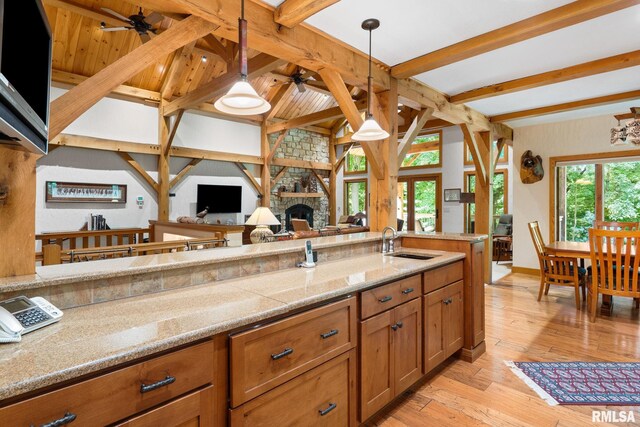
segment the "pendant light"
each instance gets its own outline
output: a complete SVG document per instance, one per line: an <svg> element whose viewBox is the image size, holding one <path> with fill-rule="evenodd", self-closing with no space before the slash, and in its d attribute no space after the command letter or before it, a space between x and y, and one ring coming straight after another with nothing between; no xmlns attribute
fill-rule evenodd
<svg viewBox="0 0 640 427"><path fill-rule="evenodd" d="M371 56L371 47L372 31L380 27L380 20L370 18L362 22L362 29L369 31L369 63L368 82L367 105L367 112L365 121L357 132L352 135L351 139L355 141L373 141L385 139L389 137L389 133L382 129L373 117L371 111L372 81L371 65L372 61Z"/></svg>
<svg viewBox="0 0 640 427"><path fill-rule="evenodd" d="M271 109L271 105L256 92L247 80L248 73L247 64L247 22L244 18L244 0L241 0L241 16L238 21L240 50L239 54L240 72L240 80L233 85L229 91L215 102L214 107L221 112L233 115L253 115L265 113Z"/></svg>

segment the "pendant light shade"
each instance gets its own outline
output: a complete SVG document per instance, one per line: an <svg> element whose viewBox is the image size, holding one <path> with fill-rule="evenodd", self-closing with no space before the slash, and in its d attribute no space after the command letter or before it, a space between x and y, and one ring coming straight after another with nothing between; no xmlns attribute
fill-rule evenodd
<svg viewBox="0 0 640 427"><path fill-rule="evenodd" d="M239 54L240 72L240 80L234 84L228 92L214 103L214 107L221 112L233 115L252 115L265 113L271 109L271 105L257 93L247 80L248 71L247 66L247 22L244 18L244 0L241 0L241 16L239 19L239 42L240 50Z"/></svg>
<svg viewBox="0 0 640 427"><path fill-rule="evenodd" d="M358 131L352 135L351 139L355 141L371 141L384 140L390 136L376 121L370 111L370 101L372 94L371 57L371 47L372 31L376 29L380 26L379 20L371 18L364 21L361 26L365 30L369 31L369 65L368 82L367 105L367 110L366 119Z"/></svg>

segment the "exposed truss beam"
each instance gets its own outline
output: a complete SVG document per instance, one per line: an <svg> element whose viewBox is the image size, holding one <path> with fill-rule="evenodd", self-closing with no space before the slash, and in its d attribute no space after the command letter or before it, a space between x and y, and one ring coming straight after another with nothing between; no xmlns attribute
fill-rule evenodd
<svg viewBox="0 0 640 427"><path fill-rule="evenodd" d="M451 97L450 101L454 103L460 103L473 101L543 86L622 69L640 65L640 50L635 51L614 56L560 69L525 77L480 88L458 94Z"/></svg>
<svg viewBox="0 0 640 427"><path fill-rule="evenodd" d="M201 159L193 159L170 181L169 186L169 188L173 188L175 186L184 179L189 172L198 164L203 160Z"/></svg>
<svg viewBox="0 0 640 427"><path fill-rule="evenodd" d="M182 109L188 109L204 102L209 101L221 95L233 85L239 79L236 69L234 68L223 75L203 85L181 97L169 103L166 107L164 111L165 116L171 115ZM260 54L248 61L249 74L248 78L253 79L283 64L283 60L278 59L266 54Z"/></svg>
<svg viewBox="0 0 640 427"><path fill-rule="evenodd" d="M275 178L271 179L271 187L274 187L284 176L286 172L289 168L288 166L284 166L274 177Z"/></svg>
<svg viewBox="0 0 640 427"><path fill-rule="evenodd" d="M563 6L477 36L410 60L392 67L391 76L398 78L407 78L503 47L570 26L632 6L640 4L640 0L577 0Z"/></svg>
<svg viewBox="0 0 640 427"><path fill-rule="evenodd" d="M306 169L331 170L332 166L328 163L318 162L294 159L274 158L271 165L280 166L284 166Z"/></svg>
<svg viewBox="0 0 640 427"><path fill-rule="evenodd" d="M168 71L167 72L160 92L163 99L170 100L181 82L181 78L183 73L186 69L196 44L196 39L176 51Z"/></svg>
<svg viewBox="0 0 640 427"><path fill-rule="evenodd" d="M334 165L334 169L337 173L340 170L344 163L346 159L346 158L353 147L354 147L355 143L352 142L344 148L340 158L338 158Z"/></svg>
<svg viewBox="0 0 640 427"><path fill-rule="evenodd" d="M77 14L100 22L104 22L109 25L115 27L119 27L123 25L123 22L111 15L100 10L93 9L79 3L69 0L43 0L44 4L58 8L68 10Z"/></svg>
<svg viewBox="0 0 640 427"><path fill-rule="evenodd" d="M295 118L268 126L267 131L269 134L289 129L298 128L325 122L330 121L336 118L344 116L343 110L339 107L334 107L328 109ZM358 111L366 109L366 102L358 101L354 104L352 100L352 103Z"/></svg>
<svg viewBox="0 0 640 427"><path fill-rule="evenodd" d="M398 164L401 164L409 151L413 142L416 138L433 113L434 109L430 108L420 111L417 116L416 116L398 145Z"/></svg>
<svg viewBox="0 0 640 427"><path fill-rule="evenodd" d="M215 29L216 25L206 21L196 16L190 16L182 21L174 23L170 28L104 68L91 77L74 87L50 104L50 117L49 138L52 139L60 133L70 124L98 101L117 87L149 66L159 58L172 52L188 43L199 38Z"/></svg>
<svg viewBox="0 0 640 427"><path fill-rule="evenodd" d="M275 141L272 147L271 147L269 155L266 162L267 164L271 164L277 150L285 138L288 132L289 131L285 130L280 133L280 134Z"/></svg>
<svg viewBox="0 0 640 427"><path fill-rule="evenodd" d="M257 193L261 196L265 195L264 194L262 187L257 181L252 173L247 168L243 163L237 162L236 161L236 166L240 169L249 181L252 186Z"/></svg>
<svg viewBox="0 0 640 427"><path fill-rule="evenodd" d="M204 160L208 160L230 162L237 162L262 165L264 161L263 157L255 156L222 152L213 151L182 147L171 147L171 156L173 157L196 158Z"/></svg>
<svg viewBox="0 0 640 427"><path fill-rule="evenodd" d="M472 157L475 166L477 181L486 182L487 176L487 168L486 168L481 155L483 148L481 145L483 142L482 138L479 138L477 133L472 131L469 125L464 124L459 126L463 133L464 141Z"/></svg>
<svg viewBox="0 0 640 427"><path fill-rule="evenodd" d="M328 197L331 197L332 195L328 185L327 184L324 180L324 179L315 169L311 169L316 178L318 182L321 186Z"/></svg>
<svg viewBox="0 0 640 427"><path fill-rule="evenodd" d="M418 135L426 133L430 131L436 130L448 127L455 126L455 125L451 123L441 119L431 119L426 122L421 130ZM411 123L408 125L399 126L399 131L398 129L399 136L402 136L408 132L411 125Z"/></svg>
<svg viewBox="0 0 640 427"><path fill-rule="evenodd" d="M172 125L171 126L166 145L165 154L166 154L170 151L179 126L181 121L184 114L184 110L180 110L182 111L179 111L177 115L176 115Z"/></svg>
<svg viewBox="0 0 640 427"><path fill-rule="evenodd" d="M273 17L275 22L288 28L292 28L318 12L339 1L340 0L286 0L278 6Z"/></svg>
<svg viewBox="0 0 640 427"><path fill-rule="evenodd" d="M532 109L502 114L491 117L491 122L501 122L530 117L534 117L574 110L586 107L611 104L613 103L634 100L640 100L640 90L616 94L564 103Z"/></svg>
<svg viewBox="0 0 640 427"><path fill-rule="evenodd" d="M154 190L154 191L158 192L159 186L158 184L145 170L136 160L132 158L130 154L126 152L118 152L117 154L135 170Z"/></svg>
<svg viewBox="0 0 640 427"><path fill-rule="evenodd" d="M142 89L136 87L125 85L119 85L111 91L111 94L118 95L128 98L130 98L151 103L156 103L160 102L160 93L158 92ZM77 85L88 79L89 77L54 69L52 69L52 74L51 78L53 82L60 83L66 85Z"/></svg>

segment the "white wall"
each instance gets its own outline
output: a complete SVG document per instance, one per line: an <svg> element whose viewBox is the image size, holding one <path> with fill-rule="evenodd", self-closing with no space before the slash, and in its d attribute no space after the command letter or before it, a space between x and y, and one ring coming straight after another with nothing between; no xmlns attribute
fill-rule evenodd
<svg viewBox="0 0 640 427"><path fill-rule="evenodd" d="M146 181L116 154L111 152L61 147L39 160L37 168L36 232L65 231L79 229L90 214L104 214L111 228L142 227L148 225L148 220L157 218L157 202L155 193ZM149 144L158 144L158 109L144 104L108 98L104 98L66 128L63 133ZM174 145L218 151L255 155L260 155L260 128L255 126L186 113L183 118L174 141ZM242 173L233 163L202 161L170 192L176 195L170 199L170 219L183 215L195 216L197 184L241 185L243 189L242 213L238 215L209 215L208 221L244 221L244 214L251 214L256 207L257 195ZM67 182L127 184L127 201L126 205L94 204L44 203L45 184L47 180ZM157 180L157 156L133 154L134 158L140 163L153 179ZM172 158L170 170L172 178L188 163L190 159ZM66 90L52 87L52 99L59 97ZM144 196L144 205L140 209L136 203L137 196Z"/></svg>
<svg viewBox="0 0 640 427"><path fill-rule="evenodd" d="M464 170L474 170L474 166L464 166L464 142L462 132L458 126L454 126L443 129L442 168L426 168L406 170L401 170L399 176L430 174L442 173L442 189L457 188L464 190ZM442 201L442 232L462 232L464 227L464 204ZM344 208L343 203L344 179L366 178L366 175L353 175L343 176L343 167L337 177L337 208L338 216L342 215ZM509 193L508 206L509 212L513 212L513 184L512 161L507 165L498 165L498 169L507 168L509 176ZM509 150L510 160L514 151Z"/></svg>
<svg viewBox="0 0 640 427"><path fill-rule="evenodd" d="M549 242L549 187L549 158L558 156L621 151L628 150L633 147L625 146L611 147L609 143L610 129L618 123L611 115L524 127L514 129L514 159L516 159L514 167L514 223L514 267L539 268L538 261L533 248L527 224L532 221L539 221L544 239ZM523 184L519 177L521 156L527 150L532 150L533 154L542 156L545 175L541 181L533 184Z"/></svg>

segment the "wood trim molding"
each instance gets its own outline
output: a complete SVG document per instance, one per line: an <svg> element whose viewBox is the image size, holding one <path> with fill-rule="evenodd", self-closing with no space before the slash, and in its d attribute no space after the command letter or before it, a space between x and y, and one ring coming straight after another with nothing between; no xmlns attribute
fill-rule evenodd
<svg viewBox="0 0 640 427"><path fill-rule="evenodd" d="M391 72L392 77L399 78L407 78L497 49L563 28L639 4L639 0L578 0L557 8L457 43L410 60L392 67Z"/></svg>
<svg viewBox="0 0 640 427"><path fill-rule="evenodd" d="M512 269L512 274L522 274L538 276L540 275L540 271L539 269L513 266Z"/></svg>

